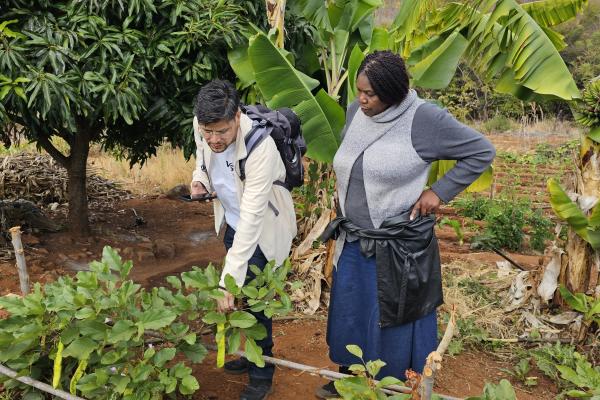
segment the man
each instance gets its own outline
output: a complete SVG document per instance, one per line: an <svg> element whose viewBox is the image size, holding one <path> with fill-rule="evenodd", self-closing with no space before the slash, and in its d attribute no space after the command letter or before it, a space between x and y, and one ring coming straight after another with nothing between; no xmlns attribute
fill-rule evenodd
<svg viewBox="0 0 600 400"><path fill-rule="evenodd" d="M228 81L215 80L202 87L198 94L195 106L194 133L197 148L195 169L191 186L192 197L197 198L214 192L218 198L214 201L215 227L217 234L225 223L224 243L227 250L220 286L224 288L224 279L227 274L231 275L239 286L253 279L254 275L247 265L255 265L262 269L271 259L280 265L289 254L292 240L296 234L296 224L293 203L290 192L286 188L273 183L285 181L286 170L272 137L267 137L248 154L244 138L252 128L253 121L240 111L240 99L235 87ZM243 358L225 363L225 372L241 374L247 371L249 375L249 383L240 396L240 400L253 400L266 399L271 392L274 366L268 364L262 369ZM263 355L272 355L272 321L261 312L252 314L266 327L267 338L256 342L263 349ZM224 313L234 308L234 297L223 288L224 298L218 301L218 310ZM240 179L240 160L245 159L245 180Z"/></svg>

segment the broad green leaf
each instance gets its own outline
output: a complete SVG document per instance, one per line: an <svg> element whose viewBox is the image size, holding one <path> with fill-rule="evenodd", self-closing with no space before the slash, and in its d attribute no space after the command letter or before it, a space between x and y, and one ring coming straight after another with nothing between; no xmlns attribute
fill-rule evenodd
<svg viewBox="0 0 600 400"><path fill-rule="evenodd" d="M302 15L316 27L331 32L332 28L329 18L329 14L326 6L326 2L319 0L297 0L291 3L291 5L295 10L298 13Z"/></svg>
<svg viewBox="0 0 600 400"><path fill-rule="evenodd" d="M428 186L430 186L441 178L450 170L455 166L456 162L455 160L440 160L432 163L428 180ZM466 189L467 192L480 192L486 190L491 186L493 179L493 167L490 166L470 185Z"/></svg>
<svg viewBox="0 0 600 400"><path fill-rule="evenodd" d="M254 71L248 55L248 43L244 43L229 50L227 54L230 65L241 83L241 89L247 88L255 83L254 75Z"/></svg>
<svg viewBox="0 0 600 400"><path fill-rule="evenodd" d="M600 226L600 202L599 202L592 208L591 213L588 220L588 225L590 229L597 230Z"/></svg>
<svg viewBox="0 0 600 400"><path fill-rule="evenodd" d="M126 356L128 352L127 349L120 349L118 350L113 350L106 353L102 355L101 360L101 364L106 365L111 365L115 364L120 360Z"/></svg>
<svg viewBox="0 0 600 400"><path fill-rule="evenodd" d="M107 339L107 343L114 344L123 341L128 341L135 334L136 330L132 321L125 320L121 320L116 322L112 329L108 332Z"/></svg>
<svg viewBox="0 0 600 400"><path fill-rule="evenodd" d="M331 98L327 99L321 94L317 100L311 91L320 83L296 70L274 44L261 32L254 36L250 42L249 54L254 71L257 84L269 107L273 108L290 107L297 113L302 123L303 132L308 148L307 156L316 160L330 162L338 146L339 132L344 123L343 118L343 109ZM342 116L341 120L329 120L327 116ZM332 109L323 109L324 105Z"/></svg>
<svg viewBox="0 0 600 400"><path fill-rule="evenodd" d="M590 132L588 134L587 132L587 137L591 139L597 143L600 143L600 125L599 127L591 128Z"/></svg>
<svg viewBox="0 0 600 400"><path fill-rule="evenodd" d="M208 313L202 318L202 321L208 324L212 324L225 323L227 320L226 316L227 315L212 311Z"/></svg>
<svg viewBox="0 0 600 400"><path fill-rule="evenodd" d="M372 52L380 50L390 50L390 37L388 29L383 27L374 27L373 31L369 45L369 52Z"/></svg>
<svg viewBox="0 0 600 400"><path fill-rule="evenodd" d="M487 23L486 28L487 32L494 32L495 24L504 22L502 29L498 32L504 40L500 42L500 50L507 52L506 66L514 72L514 76L517 83L539 94L552 95L567 100L581 97L573 78L557 50L542 29L522 7L514 0L501 0L496 3Z"/></svg>
<svg viewBox="0 0 600 400"><path fill-rule="evenodd" d="M256 318L251 314L247 312L243 311L233 311L228 317L229 322L231 326L241 328L248 328L256 324L257 322Z"/></svg>
<svg viewBox="0 0 600 400"><path fill-rule="evenodd" d="M194 393L200 387L198 382L194 376L189 375L184 377L181 381L179 388L180 393L184 395L189 395Z"/></svg>
<svg viewBox="0 0 600 400"><path fill-rule="evenodd" d="M350 344L352 345L347 345L346 348L350 353L361 359L362 359L363 355L362 349L359 346Z"/></svg>
<svg viewBox="0 0 600 400"><path fill-rule="evenodd" d="M178 379L182 379L182 378L191 374L192 373L192 369L186 366L183 362L180 362L170 368L170 375L173 376Z"/></svg>
<svg viewBox="0 0 600 400"><path fill-rule="evenodd" d="M153 371L153 367L151 365L145 364L137 364L132 370L130 374L131 374L132 382L136 383L138 382L142 382L148 379L148 378Z"/></svg>
<svg viewBox="0 0 600 400"><path fill-rule="evenodd" d="M182 288L182 284L179 278L175 276L168 276L166 279L167 282L176 289L179 290Z"/></svg>
<svg viewBox="0 0 600 400"><path fill-rule="evenodd" d="M251 338L255 340L260 340L265 338L267 333L265 328L264 325L260 324L256 324L252 326L253 327L243 329L243 332L246 338Z"/></svg>
<svg viewBox="0 0 600 400"><path fill-rule="evenodd" d="M436 49L431 52L422 60L413 66L410 70L413 80L414 85L425 88L434 89L440 89L444 88L449 84L453 77L459 62L469 42L456 30L444 40Z"/></svg>
<svg viewBox="0 0 600 400"><path fill-rule="evenodd" d="M256 365L261 368L265 367L265 362L262 356L262 349L257 345L253 339L247 338L245 344L245 355L248 360Z"/></svg>
<svg viewBox="0 0 600 400"><path fill-rule="evenodd" d="M394 377L389 376L382 379L381 379L377 385L378 388L386 387L392 385L402 385L403 383L402 381Z"/></svg>
<svg viewBox="0 0 600 400"><path fill-rule="evenodd" d="M86 337L82 337L77 339L69 344L62 353L63 357L72 357L76 358L80 360L88 358L91 353L99 348L101 346L96 342Z"/></svg>
<svg viewBox="0 0 600 400"><path fill-rule="evenodd" d="M117 252L109 246L104 246L102 254L102 261L108 265L110 269L119 272L121 271L122 263L121 258Z"/></svg>
<svg viewBox="0 0 600 400"><path fill-rule="evenodd" d="M224 279L225 286L228 292L234 296L238 295L240 293L240 289L237 284L234 278L229 274L227 274Z"/></svg>
<svg viewBox="0 0 600 400"><path fill-rule="evenodd" d="M250 286L244 286L242 289L242 293L248 297L251 298L256 298L258 295L258 290L256 287Z"/></svg>
<svg viewBox="0 0 600 400"><path fill-rule="evenodd" d="M145 329L149 329L154 330L163 328L169 325L174 321L177 316L174 312L168 309L152 309L142 312L138 317L138 324L141 323Z"/></svg>
<svg viewBox="0 0 600 400"><path fill-rule="evenodd" d="M384 361L380 360L375 360L373 361L368 361L366 364L366 368L370 376L375 378L379 373L379 372L386 364Z"/></svg>
<svg viewBox="0 0 600 400"><path fill-rule="evenodd" d="M363 52L357 44L354 47L350 55L348 63L347 93L347 103L348 105L353 102L356 98L356 87L357 71L365 57Z"/></svg>
<svg viewBox="0 0 600 400"><path fill-rule="evenodd" d="M571 200L563 190L560 185L555 179L552 178L548 180L547 186L550 193L550 203L554 211L561 219L566 220L571 228L583 239L589 243L595 249L600 248L600 238L597 232L588 229L588 220L576 203Z"/></svg>
<svg viewBox="0 0 600 400"><path fill-rule="evenodd" d="M228 354L233 354L238 351L241 343L241 333L239 329L233 329L229 332L231 332L227 338L227 350Z"/></svg>
<svg viewBox="0 0 600 400"><path fill-rule="evenodd" d="M188 359L194 363L198 363L202 362L208 353L208 350L200 343L191 344L183 343L177 347Z"/></svg>
<svg viewBox="0 0 600 400"><path fill-rule="evenodd" d="M559 289L561 296L570 307L576 311L583 313L588 312L588 304L586 295L583 293L572 294L564 285L560 285Z"/></svg>
<svg viewBox="0 0 600 400"><path fill-rule="evenodd" d="M176 353L176 349L174 348L164 348L160 350L154 355L153 363L158 367L163 367L166 363L174 358Z"/></svg>
<svg viewBox="0 0 600 400"><path fill-rule="evenodd" d="M588 4L588 0L542 0L522 4L523 9L542 27L550 27L560 24L576 17L584 8Z"/></svg>

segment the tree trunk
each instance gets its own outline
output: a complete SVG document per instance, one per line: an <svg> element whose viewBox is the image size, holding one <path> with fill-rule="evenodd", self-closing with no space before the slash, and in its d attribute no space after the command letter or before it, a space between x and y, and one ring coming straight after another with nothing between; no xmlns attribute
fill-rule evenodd
<svg viewBox="0 0 600 400"><path fill-rule="evenodd" d="M74 136L69 145L71 145L67 168L68 178L68 189L69 211L68 215L69 227L70 232L76 235L86 236L90 233L88 217L88 203L86 183L86 174L87 160L89 152L89 134L80 133Z"/></svg>
<svg viewBox="0 0 600 400"><path fill-rule="evenodd" d="M593 249L589 244L578 236L571 228L569 231L566 251L568 258L566 267L562 269L559 278L559 283L565 285L570 291L578 293L586 293L593 296L599 296L600 289L598 285L599 277L600 260L599 253ZM582 139L580 157L578 157L575 185L575 191L579 196L600 198L600 146L592 143L587 139Z"/></svg>

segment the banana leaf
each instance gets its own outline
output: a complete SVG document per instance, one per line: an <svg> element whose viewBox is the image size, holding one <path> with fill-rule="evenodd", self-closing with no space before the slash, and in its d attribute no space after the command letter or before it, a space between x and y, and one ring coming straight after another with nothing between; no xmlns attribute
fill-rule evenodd
<svg viewBox="0 0 600 400"><path fill-rule="evenodd" d="M444 40L436 49L432 51L422 60L410 68L411 73L414 85L425 88L434 89L441 89L447 87L454 75L459 62L468 44L467 40L456 30Z"/></svg>
<svg viewBox="0 0 600 400"><path fill-rule="evenodd" d="M344 112L340 105L322 90L315 97L312 92L320 83L316 80L311 78L296 69L285 56L268 38L264 33L260 32L251 39L248 53L252 64L257 85L266 101L267 105L272 108L291 107L298 115L302 122L303 134L308 146L307 156L319 161L331 162L339 143L339 135L344 123Z"/></svg>
<svg viewBox="0 0 600 400"><path fill-rule="evenodd" d="M444 176L447 172L453 168L456 163L456 160L440 160L432 163L428 179L428 186L430 186ZM467 192L480 192L490 187L493 181L493 167L491 166L485 171L470 185L466 189Z"/></svg>

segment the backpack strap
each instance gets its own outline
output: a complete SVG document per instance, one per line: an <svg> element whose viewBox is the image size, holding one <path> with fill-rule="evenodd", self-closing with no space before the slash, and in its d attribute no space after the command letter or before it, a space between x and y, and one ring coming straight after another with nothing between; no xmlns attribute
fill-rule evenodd
<svg viewBox="0 0 600 400"><path fill-rule="evenodd" d="M270 135L269 128L266 120L260 120L262 121L257 121L253 124L253 128L247 133L244 139L247 152L246 157L240 160L239 164L240 172L240 178L243 182L246 178L245 171L245 166L247 159L250 155L254 148L256 148L266 137Z"/></svg>

